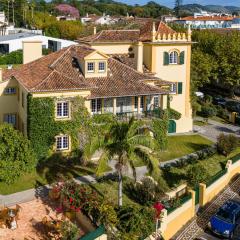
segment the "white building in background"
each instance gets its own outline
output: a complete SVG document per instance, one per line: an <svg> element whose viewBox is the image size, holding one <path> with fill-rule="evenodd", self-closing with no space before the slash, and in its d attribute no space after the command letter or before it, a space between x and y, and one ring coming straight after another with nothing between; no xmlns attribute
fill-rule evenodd
<svg viewBox="0 0 240 240"><path fill-rule="evenodd" d="M107 15L103 14L102 16L98 16L94 14L86 14L86 16L82 17L80 18L82 19L80 19L83 24L90 24L90 23L98 25L98 24L100 25L104 25L104 24L108 25L117 23L119 20L119 18L112 17L109 15Z"/></svg>
<svg viewBox="0 0 240 240"><path fill-rule="evenodd" d="M235 29L239 29L240 31L240 18L234 18L231 25L231 28Z"/></svg>
<svg viewBox="0 0 240 240"><path fill-rule="evenodd" d="M7 22L6 21L5 14L4 12L0 12L0 24L3 23Z"/></svg>
<svg viewBox="0 0 240 240"><path fill-rule="evenodd" d="M7 35L3 36L0 36L0 54L4 54L21 49L22 49L22 42L25 41L41 41L42 43L42 48L45 48L50 49L55 52L65 47L66 47L77 44L76 42L67 40L49 37L41 35L39 35L31 33L18 33L16 34Z"/></svg>
<svg viewBox="0 0 240 240"><path fill-rule="evenodd" d="M182 24L186 26L190 25L192 29L206 29L225 28L230 28L233 20L234 19L233 17L225 16L200 16L196 17L192 16L187 16L189 17L182 18L176 21L177 23Z"/></svg>

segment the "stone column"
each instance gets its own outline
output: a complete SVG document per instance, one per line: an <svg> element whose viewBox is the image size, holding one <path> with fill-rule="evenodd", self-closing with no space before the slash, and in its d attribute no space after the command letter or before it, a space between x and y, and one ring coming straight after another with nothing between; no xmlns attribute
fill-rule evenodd
<svg viewBox="0 0 240 240"><path fill-rule="evenodd" d="M116 98L113 98L113 114L116 115L117 108L116 103Z"/></svg>
<svg viewBox="0 0 240 240"><path fill-rule="evenodd" d="M141 96L138 96L138 104L137 113L140 114L140 110L141 102Z"/></svg>

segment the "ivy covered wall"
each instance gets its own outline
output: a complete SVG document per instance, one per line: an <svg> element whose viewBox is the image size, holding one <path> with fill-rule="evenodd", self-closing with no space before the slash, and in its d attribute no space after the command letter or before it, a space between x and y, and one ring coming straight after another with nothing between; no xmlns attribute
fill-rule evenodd
<svg viewBox="0 0 240 240"><path fill-rule="evenodd" d="M67 98L69 99L64 98L65 101L68 100L72 103L70 104L71 108L71 120L62 120L55 121L55 100L62 101L58 98L43 97L45 98L33 98L31 94L28 97L28 136L31 142L35 152L39 160L45 159L45 158L53 153L53 148L55 141L55 136L62 134L68 134L71 138L71 146L72 150L70 154L73 157L78 156L80 152L80 148L79 135L82 132L86 132L89 128L90 115L87 109L84 104L84 99L81 97Z"/></svg>

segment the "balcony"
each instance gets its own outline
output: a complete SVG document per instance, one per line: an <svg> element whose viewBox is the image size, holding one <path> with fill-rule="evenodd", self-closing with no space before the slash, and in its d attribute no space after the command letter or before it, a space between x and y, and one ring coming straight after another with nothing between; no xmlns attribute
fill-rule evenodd
<svg viewBox="0 0 240 240"><path fill-rule="evenodd" d="M154 108L156 109L144 111L140 113L136 112L127 112L117 113L116 115L118 120L121 121L129 121L133 116L136 119L146 119L148 120L156 118L162 118L163 114L163 110L160 108Z"/></svg>

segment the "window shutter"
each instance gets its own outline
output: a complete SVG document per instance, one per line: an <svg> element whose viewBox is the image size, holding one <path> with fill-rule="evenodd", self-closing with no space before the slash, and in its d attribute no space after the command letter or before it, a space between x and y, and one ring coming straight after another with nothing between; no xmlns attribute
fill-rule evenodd
<svg viewBox="0 0 240 240"><path fill-rule="evenodd" d="M182 64L183 66L185 59L185 53L183 50L180 54L179 62L181 66Z"/></svg>
<svg viewBox="0 0 240 240"><path fill-rule="evenodd" d="M164 65L169 65L169 53L168 52L164 52Z"/></svg>
<svg viewBox="0 0 240 240"><path fill-rule="evenodd" d="M177 93L180 94L182 94L182 90L183 84L182 82L178 82L178 89Z"/></svg>

